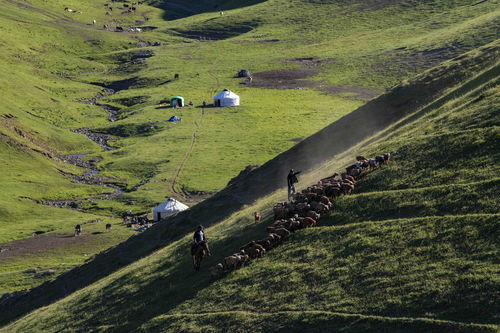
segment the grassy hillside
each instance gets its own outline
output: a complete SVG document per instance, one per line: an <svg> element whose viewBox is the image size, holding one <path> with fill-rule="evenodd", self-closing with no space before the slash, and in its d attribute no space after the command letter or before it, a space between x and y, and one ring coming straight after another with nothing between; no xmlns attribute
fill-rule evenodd
<svg viewBox="0 0 500 333"><path fill-rule="evenodd" d="M418 85L408 81L387 95L368 104L309 141L304 139L417 73L497 39L500 12L494 2L446 1L253 1L152 1L135 6L136 11L129 11L132 3L97 1L4 1L0 17L2 27L0 63L3 104L0 108L0 237L0 293L29 289L49 281L136 234L120 223L123 212L145 213L169 195L193 205L213 195L247 164L263 164L301 142L305 143L260 169L260 173L214 198L182 218L190 221L184 226L162 226L154 230L159 234L134 237L127 244L108 251L121 258L111 265L105 258L94 262L100 269L85 265L62 278L73 280L67 287L38 298L41 305L96 280L184 234L198 219L212 223L228 218L234 212L282 186L282 173L292 164L302 168L318 167L327 175L330 165L323 162L428 102L449 85L449 77L458 82L482 71L495 57L493 50L483 50L474 61L460 63L467 71L450 65L441 69L450 75L431 73ZM203 100L210 104L213 94L226 87L241 95L242 106L234 109L201 107ZM195 105L175 110L160 105L161 101L179 93ZM255 73L251 85L233 76L243 67ZM71 238L74 225L84 225L84 238ZM497 74L494 70L479 76L473 87ZM488 181L493 171L472 176L477 182ZM174 113L184 119L176 125L165 121ZM113 232L103 234L105 223L113 223ZM103 146L91 140L85 133L95 140L107 138ZM327 138L336 145L316 145ZM463 139L445 137L451 145ZM44 236L30 238L33 232L45 232ZM459 176L446 175L451 182ZM410 102L406 96L419 96ZM470 168L480 167L483 160Z"/></svg>
<svg viewBox="0 0 500 333"><path fill-rule="evenodd" d="M13 318L76 291L58 302L39 309L5 327L4 331L49 330L202 331L227 329L243 331L249 326L258 331L321 331L325 329L354 331L435 331L494 332L499 330L496 309L498 305L498 206L495 199L498 195L497 158L499 89L498 84L498 43L493 43L422 74L344 117L253 172L242 182L230 187L165 223L98 256L91 262L34 291L10 306L5 318ZM333 214L322 219L319 227L295 233L290 240L247 267L230 273L217 280L210 279L206 270L194 275L187 252L192 227L202 221L207 224L213 255L202 264L205 269L232 253L249 240L260 238L271 219L270 206L285 197L279 175L291 165L304 170L300 185L306 186L350 163L356 154L371 155L391 150L395 157L391 164L366 176L358 187L360 193L336 200ZM254 210L264 210L265 223L255 226L251 215Z"/></svg>

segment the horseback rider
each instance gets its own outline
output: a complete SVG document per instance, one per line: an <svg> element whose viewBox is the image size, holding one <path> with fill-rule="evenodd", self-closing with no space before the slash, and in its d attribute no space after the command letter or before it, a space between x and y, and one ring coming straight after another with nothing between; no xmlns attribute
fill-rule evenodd
<svg viewBox="0 0 500 333"><path fill-rule="evenodd" d="M197 248L200 244L205 243L207 247L209 256L211 255L210 251L208 248L208 241L205 236L204 229L203 225L198 225L198 226L193 236L193 243L191 249L191 253L193 254L195 253Z"/></svg>
<svg viewBox="0 0 500 333"><path fill-rule="evenodd" d="M294 169L291 169L287 176L288 194L288 199L290 200L292 195L296 192L294 184L299 182L298 181L297 175L301 173L301 171L294 172Z"/></svg>

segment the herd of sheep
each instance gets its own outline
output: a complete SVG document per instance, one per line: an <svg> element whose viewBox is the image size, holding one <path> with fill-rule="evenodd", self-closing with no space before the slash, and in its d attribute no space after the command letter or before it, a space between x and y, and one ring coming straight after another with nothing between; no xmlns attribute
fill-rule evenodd
<svg viewBox="0 0 500 333"><path fill-rule="evenodd" d="M267 236L260 240L250 242L241 247L239 252L224 258L223 262L209 268L211 276L219 277L222 273L243 267L252 260L261 257L268 251L275 247L288 238L291 234L297 230L316 226L321 216L331 210L333 206L331 200L339 196L352 194L357 180L364 174L371 171L384 164L388 163L391 158L390 152L370 159L360 156L356 157L357 162L347 168L345 173L340 175L336 174L321 180L316 184L305 189L301 192L294 194L291 201L276 204L273 209L274 213L274 223L266 228ZM256 223L260 218L260 213L256 213Z"/></svg>

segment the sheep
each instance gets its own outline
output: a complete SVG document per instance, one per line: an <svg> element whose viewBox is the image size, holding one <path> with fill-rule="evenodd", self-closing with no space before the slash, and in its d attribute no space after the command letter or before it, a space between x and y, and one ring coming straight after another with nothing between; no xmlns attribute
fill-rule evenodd
<svg viewBox="0 0 500 333"><path fill-rule="evenodd" d="M281 239L285 239L289 237L291 234L292 233L288 230L282 227L276 227L278 228L274 228L273 233L274 233L280 236Z"/></svg>
<svg viewBox="0 0 500 333"><path fill-rule="evenodd" d="M361 167L357 165L353 165L347 168L346 167L346 171L347 175L351 176L355 178L360 176L362 172L363 171Z"/></svg>
<svg viewBox="0 0 500 333"><path fill-rule="evenodd" d="M311 210L307 212L306 213L304 217L309 217L315 220L316 221L318 221L320 218L321 216L322 215L312 210Z"/></svg>
<svg viewBox="0 0 500 333"><path fill-rule="evenodd" d="M306 218L302 218L298 221L300 222L301 228L305 228L312 227L316 226L316 221L313 219L309 217L304 217Z"/></svg>
<svg viewBox="0 0 500 333"><path fill-rule="evenodd" d="M311 193L307 193L306 195L308 202L317 201L318 201L319 195L315 193L309 192Z"/></svg>
<svg viewBox="0 0 500 333"><path fill-rule="evenodd" d="M296 211L301 212L302 212L306 211L310 209L310 205L306 202L301 202L296 205Z"/></svg>
<svg viewBox="0 0 500 333"><path fill-rule="evenodd" d="M293 200L297 202L304 202L308 199L307 198L304 193L295 193L293 196Z"/></svg>
<svg viewBox="0 0 500 333"><path fill-rule="evenodd" d="M352 184L346 183L342 183L341 188L344 194L349 195L347 194L351 194L354 189L354 186Z"/></svg>
<svg viewBox="0 0 500 333"><path fill-rule="evenodd" d="M250 258L254 258L261 257L265 254L266 250L265 249L262 245L255 243L252 246L248 247L244 250L246 254L247 252L249 257Z"/></svg>
<svg viewBox="0 0 500 333"><path fill-rule="evenodd" d="M320 202L326 205L330 208L332 207L332 203L331 202L327 196L320 196L319 198L319 202Z"/></svg>
<svg viewBox="0 0 500 333"><path fill-rule="evenodd" d="M274 217L275 220L283 218L286 218L288 214L288 211L286 207L283 203L279 203L273 207Z"/></svg>
<svg viewBox="0 0 500 333"><path fill-rule="evenodd" d="M384 160L384 162L387 163L389 162L392 156L392 154L390 153L385 153L383 154Z"/></svg>
<svg viewBox="0 0 500 333"><path fill-rule="evenodd" d="M242 267L249 258L250 257L244 253L246 252L242 251L240 252L224 258L224 263L226 268L229 269L236 269Z"/></svg>
<svg viewBox="0 0 500 333"><path fill-rule="evenodd" d="M325 187L325 195L328 197L336 197L341 195L341 190L340 185L329 185Z"/></svg>
<svg viewBox="0 0 500 333"><path fill-rule="evenodd" d="M220 276L223 272L223 265L222 263L218 263L216 266L212 267L209 268L210 275L212 278L216 278Z"/></svg>
<svg viewBox="0 0 500 333"><path fill-rule="evenodd" d="M106 223L105 229L106 227L106 231L109 231L107 232L111 231L112 226L109 222L107 225Z"/></svg>
<svg viewBox="0 0 500 333"><path fill-rule="evenodd" d="M322 214L328 212L329 208L330 207L322 203L315 201L314 200L311 204L311 206L312 210L320 214Z"/></svg>

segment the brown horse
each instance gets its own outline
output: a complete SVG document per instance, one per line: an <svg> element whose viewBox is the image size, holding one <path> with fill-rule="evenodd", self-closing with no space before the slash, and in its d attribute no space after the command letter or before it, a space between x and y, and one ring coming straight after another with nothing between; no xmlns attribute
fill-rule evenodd
<svg viewBox="0 0 500 333"><path fill-rule="evenodd" d="M193 249L191 251L193 262L193 266L196 271L199 271L203 257L208 254L209 251L207 242L205 241L200 243Z"/></svg>

